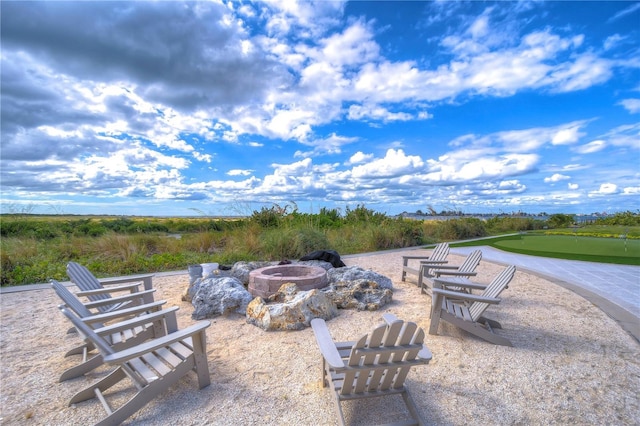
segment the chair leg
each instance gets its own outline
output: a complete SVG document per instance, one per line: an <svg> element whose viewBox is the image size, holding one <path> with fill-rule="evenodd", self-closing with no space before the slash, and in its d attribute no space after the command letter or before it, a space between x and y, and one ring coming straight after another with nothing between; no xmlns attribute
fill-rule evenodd
<svg viewBox="0 0 640 426"><path fill-rule="evenodd" d="M430 314L430 323L429 334L433 335L437 335L437 333L442 311L442 303L441 296L434 293L432 296L432 306Z"/></svg>
<svg viewBox="0 0 640 426"><path fill-rule="evenodd" d="M84 362L68 369L64 371L60 377L59 382L62 382L71 379L79 377L95 369L103 364L103 360L102 355L98 354Z"/></svg>
<svg viewBox="0 0 640 426"><path fill-rule="evenodd" d="M337 394L334 394L334 401L339 425L341 426L345 426L345 421L344 414L342 408L341 403Z"/></svg>
<svg viewBox="0 0 640 426"><path fill-rule="evenodd" d="M500 323L494 320L489 319L485 317L480 317L478 321L478 322L482 322L488 324L491 328L495 328L502 329L502 327Z"/></svg>
<svg viewBox="0 0 640 426"><path fill-rule="evenodd" d="M104 378L90 386L77 393L73 396L69 402L69 405L91 399L95 397L94 389L98 389L102 392L118 383L127 376L121 367L119 367Z"/></svg>
<svg viewBox="0 0 640 426"><path fill-rule="evenodd" d="M208 366L208 362L206 354L206 335L204 329L203 331L192 336L193 351L194 363L200 389L210 385L210 375Z"/></svg>
<svg viewBox="0 0 640 426"><path fill-rule="evenodd" d="M129 400L102 420L95 426L104 426L119 425L164 391L177 382L189 372L192 365L187 361L170 373L161 378L149 383L141 389Z"/></svg>
<svg viewBox="0 0 640 426"><path fill-rule="evenodd" d="M486 327L483 323L475 322L465 321L446 313L444 319L454 325L478 337L495 344L506 346L513 346L509 340L492 332L490 328Z"/></svg>
<svg viewBox="0 0 640 426"><path fill-rule="evenodd" d="M90 343L83 344L78 346L71 349L65 353L64 357L72 356L73 355L84 354L84 353L93 351L95 349L95 345L93 343L89 342Z"/></svg>
<svg viewBox="0 0 640 426"><path fill-rule="evenodd" d="M401 394L409 411L412 417L417 423L419 426L423 426L424 424L416 405L408 390L407 389Z"/></svg>

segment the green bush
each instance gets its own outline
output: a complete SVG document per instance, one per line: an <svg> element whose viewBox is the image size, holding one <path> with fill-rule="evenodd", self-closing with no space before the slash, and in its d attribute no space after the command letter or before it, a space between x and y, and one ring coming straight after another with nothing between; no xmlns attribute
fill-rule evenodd
<svg viewBox="0 0 640 426"><path fill-rule="evenodd" d="M624 212L618 213L611 217L602 218L598 218L595 223L597 225L610 225L633 226L640 226L640 214L635 214L630 211L626 211Z"/></svg>
<svg viewBox="0 0 640 426"><path fill-rule="evenodd" d="M321 209L318 214L302 214L292 203L281 207L277 205L256 211L250 218L226 221L208 218L89 218L4 215L0 221L1 247L1 285L14 285L44 282L51 278L66 282L66 263L72 259L86 266L99 277L184 269L191 263L217 262L223 264L232 264L238 261L297 259L315 250L332 249L343 255L414 246L482 237L488 234L540 229L546 223L532 218L506 217L490 219L486 222L473 218L452 219L441 221L392 218L359 205L354 209L347 208L343 218L337 209ZM640 236L640 226L610 224L586 226L570 230L572 234L619 238L623 235L631 241ZM625 213L608 219L616 223L634 223L635 215ZM556 216L559 224L565 223L564 217L571 215ZM548 232L567 232L566 228ZM180 235L163 235L173 232Z"/></svg>
<svg viewBox="0 0 640 426"><path fill-rule="evenodd" d="M316 250L331 249L330 244L324 233L317 230L306 228L301 229L267 230L262 234L260 251L263 256L270 260L275 260L296 259Z"/></svg>
<svg viewBox="0 0 640 426"><path fill-rule="evenodd" d="M562 228L567 227L575 223L575 218L573 215L559 214L552 214L547 221L549 227L554 228Z"/></svg>
<svg viewBox="0 0 640 426"><path fill-rule="evenodd" d="M357 205L357 207L352 210L348 207L346 209L346 213L344 219L345 223L360 223L364 222L373 223L380 223L388 217L383 213L376 212L370 209L368 209L363 205Z"/></svg>
<svg viewBox="0 0 640 426"><path fill-rule="evenodd" d="M487 234L485 227L484 222L476 218L465 218L461 219L449 219L440 223L439 241L452 241L464 239L480 238L486 236Z"/></svg>
<svg viewBox="0 0 640 426"><path fill-rule="evenodd" d="M497 234L511 232L517 232L541 229L543 229L545 225L545 221L539 220L529 217L514 217L510 216L502 217L497 216L486 220L486 229L492 234Z"/></svg>

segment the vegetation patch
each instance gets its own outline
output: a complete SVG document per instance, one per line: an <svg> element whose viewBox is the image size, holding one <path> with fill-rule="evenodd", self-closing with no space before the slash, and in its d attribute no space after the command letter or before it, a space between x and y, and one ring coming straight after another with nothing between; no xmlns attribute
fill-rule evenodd
<svg viewBox="0 0 640 426"><path fill-rule="evenodd" d="M452 244L452 247L487 245L505 251L536 256L618 264L640 265L640 239L612 238L602 238L587 236L576 233L570 236L564 235L540 234L525 234L506 236L468 242Z"/></svg>
<svg viewBox="0 0 640 426"><path fill-rule="evenodd" d="M186 269L188 264L215 262L222 264L231 264L238 261L295 259L316 250L332 249L343 255L417 246L517 232L524 233L513 237L470 244L496 244L497 248L527 254L604 262L639 264L640 215L626 212L578 229L571 215L554 215L545 220L529 217L501 216L485 220L472 217L452 218L445 220L418 220L387 216L360 205L343 211L323 208L316 214L300 213L294 202L282 206L275 204L257 211L246 217L198 217L182 218L38 215L13 214L0 216L1 252L1 282L2 286L41 283L52 278L66 282L66 262L75 261L86 266L99 277ZM584 252L588 240L593 240L594 248Z"/></svg>

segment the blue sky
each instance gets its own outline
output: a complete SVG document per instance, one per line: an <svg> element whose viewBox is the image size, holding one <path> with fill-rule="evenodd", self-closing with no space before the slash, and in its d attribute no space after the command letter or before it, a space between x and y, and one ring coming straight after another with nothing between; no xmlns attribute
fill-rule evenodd
<svg viewBox="0 0 640 426"><path fill-rule="evenodd" d="M322 207L343 209L360 205L388 214L429 209L484 213L520 212L575 213L638 211L640 199L640 3L628 1L488 2L275 1L271 2L1 2L1 212L145 215L248 214L265 206L295 202L301 212L316 212Z"/></svg>

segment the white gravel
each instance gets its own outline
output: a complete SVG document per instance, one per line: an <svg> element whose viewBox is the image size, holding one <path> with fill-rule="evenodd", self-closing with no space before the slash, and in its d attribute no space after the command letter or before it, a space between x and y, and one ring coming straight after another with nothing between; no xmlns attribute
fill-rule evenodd
<svg viewBox="0 0 640 426"><path fill-rule="evenodd" d="M573 293L539 277L519 271L503 295L503 303L486 311L488 317L500 321L505 329L497 331L512 340L514 347L495 346L443 322L437 336L428 335L427 344L434 355L431 364L412 369L407 384L427 424L467 425L547 424L639 424L640 345L597 307ZM129 418L128 424L149 425L332 425L337 423L330 391L320 386L320 359L312 331L266 332L249 324L239 315L214 318L207 332L211 386L198 391L196 378L191 374ZM64 351L78 343L78 336L65 334L69 326L57 309L59 301L51 289L3 294L1 298L0 348L1 386L1 424L56 425L94 424L106 414L96 399L69 408L66 401L76 392L109 371L105 366L85 377L58 384L59 374L78 360L63 357ZM431 298L421 294L413 282L400 283L401 252L345 258L347 264L369 268L391 278L395 287L393 303L383 310L428 329ZM352 426L397 420L407 415L401 397L345 403L345 415ZM340 316L327 323L336 340L354 340L378 323L383 312L341 311ZM156 298L181 307L178 320L182 328L191 324L192 305L180 300L180 294L187 285L188 275L155 277ZM482 261L477 281L488 282L503 267ZM116 396L120 399L132 394L126 388ZM462 257L451 255L451 260L460 262Z"/></svg>

